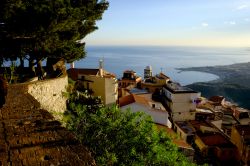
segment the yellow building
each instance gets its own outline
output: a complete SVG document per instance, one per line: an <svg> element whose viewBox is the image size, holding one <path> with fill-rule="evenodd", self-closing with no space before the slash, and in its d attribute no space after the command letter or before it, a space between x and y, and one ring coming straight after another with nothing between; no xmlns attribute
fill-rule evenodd
<svg viewBox="0 0 250 166"><path fill-rule="evenodd" d="M245 165L250 165L250 126L248 125L236 125L232 127L231 136L231 140L237 147L239 151L241 159Z"/></svg>
<svg viewBox="0 0 250 166"><path fill-rule="evenodd" d="M152 76L146 79L141 83L141 88L143 89L147 89L149 92L154 93L158 88L158 90L162 89L163 86L167 84L168 81L170 81L170 78L162 73L158 74L157 75L152 77Z"/></svg>
<svg viewBox="0 0 250 166"><path fill-rule="evenodd" d="M105 105L109 105L116 104L118 99L118 83L116 78L115 75L104 70L103 67L102 61L100 61L100 65L99 69L93 69L73 68L67 70L68 74L70 78L76 81L76 80L80 80L83 84L85 88L90 90L93 91L93 95L97 97L98 96L100 96L102 100Z"/></svg>

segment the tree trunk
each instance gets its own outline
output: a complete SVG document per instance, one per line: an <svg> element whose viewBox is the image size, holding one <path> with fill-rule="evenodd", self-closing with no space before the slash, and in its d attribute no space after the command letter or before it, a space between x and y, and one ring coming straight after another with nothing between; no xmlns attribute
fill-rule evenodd
<svg viewBox="0 0 250 166"><path fill-rule="evenodd" d="M42 60L41 59L37 59L37 75L39 80L43 80L44 71L42 65Z"/></svg>
<svg viewBox="0 0 250 166"><path fill-rule="evenodd" d="M20 61L20 66L19 66L22 70L24 67L24 58L23 57L19 57Z"/></svg>
<svg viewBox="0 0 250 166"><path fill-rule="evenodd" d="M30 72L31 76L31 77L35 77L36 76L35 65L35 61L32 57L30 60L29 58L29 66L30 70L31 74Z"/></svg>

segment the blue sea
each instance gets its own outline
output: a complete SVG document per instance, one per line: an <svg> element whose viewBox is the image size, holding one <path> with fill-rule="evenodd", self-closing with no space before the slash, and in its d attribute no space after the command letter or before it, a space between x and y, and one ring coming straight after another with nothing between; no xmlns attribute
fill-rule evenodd
<svg viewBox="0 0 250 166"><path fill-rule="evenodd" d="M87 46L86 48L87 54L86 58L76 62L74 67L85 68L98 68L99 64L99 59L104 59L104 68L108 71L116 74L118 78L122 77L123 70L133 70L137 72L137 74L143 77L144 68L149 65L152 66L153 72L155 75L161 71L168 75L171 79L180 83L183 85L187 85L196 82L204 82L213 80L218 79L218 76L212 74L206 73L189 71L187 72L181 72L175 68L196 67L204 66L227 65L237 63L246 62L250 62L250 48L240 48L196 47L173 47L143 46Z"/></svg>
<svg viewBox="0 0 250 166"><path fill-rule="evenodd" d="M161 71L167 75L173 80L185 85L191 84L197 82L205 82L214 80L220 78L213 74L201 72L191 71L180 71L176 68L197 67L209 66L222 65L228 65L238 63L250 62L250 48L231 48L221 47L223 48L215 47L176 47L170 46L166 47L154 46L86 46L87 55L84 59L75 62L75 67L80 68L98 68L100 59L104 59L104 68L108 71L116 74L117 78L121 78L124 70L133 70L137 72L137 75L143 76L144 68L147 66L152 66L153 74L157 74ZM6 62L3 66L9 66L11 62ZM26 62L24 66L28 66L28 62ZM46 65L46 62L44 61L43 65Z"/></svg>

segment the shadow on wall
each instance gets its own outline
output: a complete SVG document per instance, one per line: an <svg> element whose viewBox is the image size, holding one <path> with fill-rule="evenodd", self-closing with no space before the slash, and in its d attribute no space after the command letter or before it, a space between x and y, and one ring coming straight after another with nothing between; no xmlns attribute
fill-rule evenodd
<svg viewBox="0 0 250 166"><path fill-rule="evenodd" d="M2 108L2 107L5 103L5 99L7 94L8 84L6 79L4 79L1 75L0 78L0 108Z"/></svg>

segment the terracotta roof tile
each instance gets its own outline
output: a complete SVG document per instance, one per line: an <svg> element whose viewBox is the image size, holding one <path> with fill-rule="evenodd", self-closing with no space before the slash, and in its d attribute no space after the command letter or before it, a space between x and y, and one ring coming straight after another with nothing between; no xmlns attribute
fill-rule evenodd
<svg viewBox="0 0 250 166"><path fill-rule="evenodd" d="M148 106L149 106L148 102L144 97L133 94L126 96L119 99L119 105L120 107L131 104L136 102L137 103L142 104Z"/></svg>
<svg viewBox="0 0 250 166"><path fill-rule="evenodd" d="M74 79L72 80L76 80L78 79L78 75L80 74L85 75L97 75L99 71L99 69L92 69L76 68L71 68L67 70L67 72L70 78Z"/></svg>

